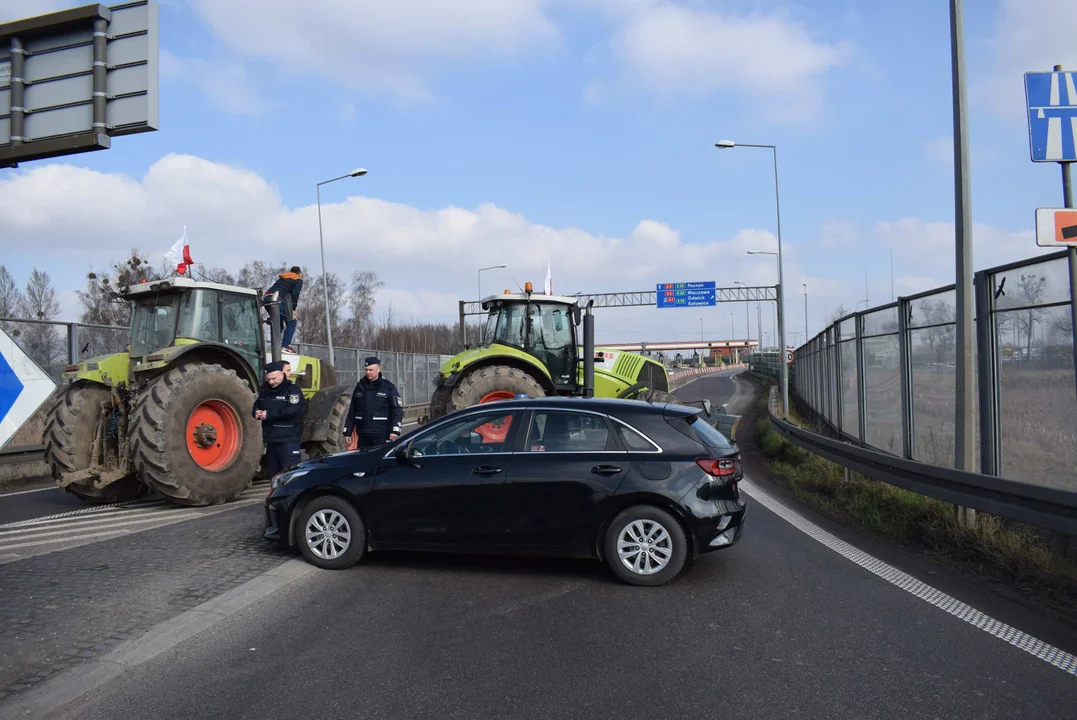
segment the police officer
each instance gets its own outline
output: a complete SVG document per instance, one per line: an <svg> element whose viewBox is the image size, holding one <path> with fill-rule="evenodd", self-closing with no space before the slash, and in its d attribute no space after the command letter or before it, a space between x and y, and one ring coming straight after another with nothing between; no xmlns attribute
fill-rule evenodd
<svg viewBox="0 0 1077 720"><path fill-rule="evenodd" d="M283 469L301 462L300 447L302 432L303 395L300 388L285 377L282 362L272 362L265 365L265 381L260 388L252 410L252 415L262 422L263 441L266 446L267 475L270 479Z"/></svg>
<svg viewBox="0 0 1077 720"><path fill-rule="evenodd" d="M358 436L358 448L365 448L382 445L397 438L401 432L403 413L401 398L395 385L381 375L380 360L372 356L365 359L365 376L356 384L344 429L345 436L350 437L354 429Z"/></svg>

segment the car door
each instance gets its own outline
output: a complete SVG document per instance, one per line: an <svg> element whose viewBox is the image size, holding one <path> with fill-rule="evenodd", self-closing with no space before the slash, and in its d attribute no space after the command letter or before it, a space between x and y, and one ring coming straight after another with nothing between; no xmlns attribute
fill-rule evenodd
<svg viewBox="0 0 1077 720"><path fill-rule="evenodd" d="M509 468L511 444L520 425L523 411L492 410L468 414L420 431L403 446L412 456L403 461L389 452L380 462L373 482L371 531L374 542L383 545L460 546L486 544L494 540L503 525L496 513L494 488L499 488Z"/></svg>
<svg viewBox="0 0 1077 720"><path fill-rule="evenodd" d="M506 477L501 500L504 505L506 542L520 546L561 548L590 541L597 523L601 503L613 494L630 470L629 457L620 444L606 417L597 413L563 409L535 409L531 415L522 447L514 456Z"/></svg>

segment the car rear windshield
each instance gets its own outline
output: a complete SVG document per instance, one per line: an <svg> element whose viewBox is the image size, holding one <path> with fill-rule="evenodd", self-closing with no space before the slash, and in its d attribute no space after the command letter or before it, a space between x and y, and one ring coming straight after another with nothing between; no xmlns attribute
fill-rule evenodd
<svg viewBox="0 0 1077 720"><path fill-rule="evenodd" d="M735 451L729 440L715 428L707 423L699 414L694 415L666 418L667 422L684 435L722 454L727 454Z"/></svg>

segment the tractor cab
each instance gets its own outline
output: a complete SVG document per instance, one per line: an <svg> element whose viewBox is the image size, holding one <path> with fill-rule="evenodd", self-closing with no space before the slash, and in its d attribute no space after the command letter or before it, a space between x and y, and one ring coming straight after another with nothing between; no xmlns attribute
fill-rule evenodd
<svg viewBox="0 0 1077 720"><path fill-rule="evenodd" d="M120 289L120 296L132 302L129 355L139 366L166 349L200 343L213 343L229 347L259 375L262 365L263 330L259 311L258 294L256 290L180 277L128 286Z"/></svg>
<svg viewBox="0 0 1077 720"><path fill-rule="evenodd" d="M528 283L525 293L518 294L508 293L487 297L481 304L488 314L483 343L486 348L496 345L507 346L522 351L540 361L548 370L553 384L559 389L573 388L577 385L579 356L576 329L579 319L579 307L576 298L533 294Z"/></svg>

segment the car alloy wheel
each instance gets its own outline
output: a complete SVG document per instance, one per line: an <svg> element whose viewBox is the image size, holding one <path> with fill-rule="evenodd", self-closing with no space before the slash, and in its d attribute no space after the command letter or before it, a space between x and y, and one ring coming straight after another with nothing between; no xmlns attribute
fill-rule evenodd
<svg viewBox="0 0 1077 720"><path fill-rule="evenodd" d="M365 525L356 508L344 498L332 495L324 495L313 498L295 511L299 514L293 526L295 541L305 559L315 566L326 569L342 569L353 565L363 557L367 546Z"/></svg>
<svg viewBox="0 0 1077 720"><path fill-rule="evenodd" d="M350 546L352 534L350 525L345 517L333 509L325 509L314 513L307 522L305 533L305 539L313 554L322 560L335 560L344 554Z"/></svg>
<svg viewBox="0 0 1077 720"><path fill-rule="evenodd" d="M652 575L666 568L673 554L672 539L665 527L655 520L641 519L627 524L620 534L618 541L618 555L623 565L632 572L641 575Z"/></svg>
<svg viewBox="0 0 1077 720"><path fill-rule="evenodd" d="M654 506L640 505L625 509L616 516L606 529L603 543L605 560L614 573L628 584L642 586L659 586L668 582L678 575L686 562L688 551L688 541L682 526L668 511Z"/></svg>

